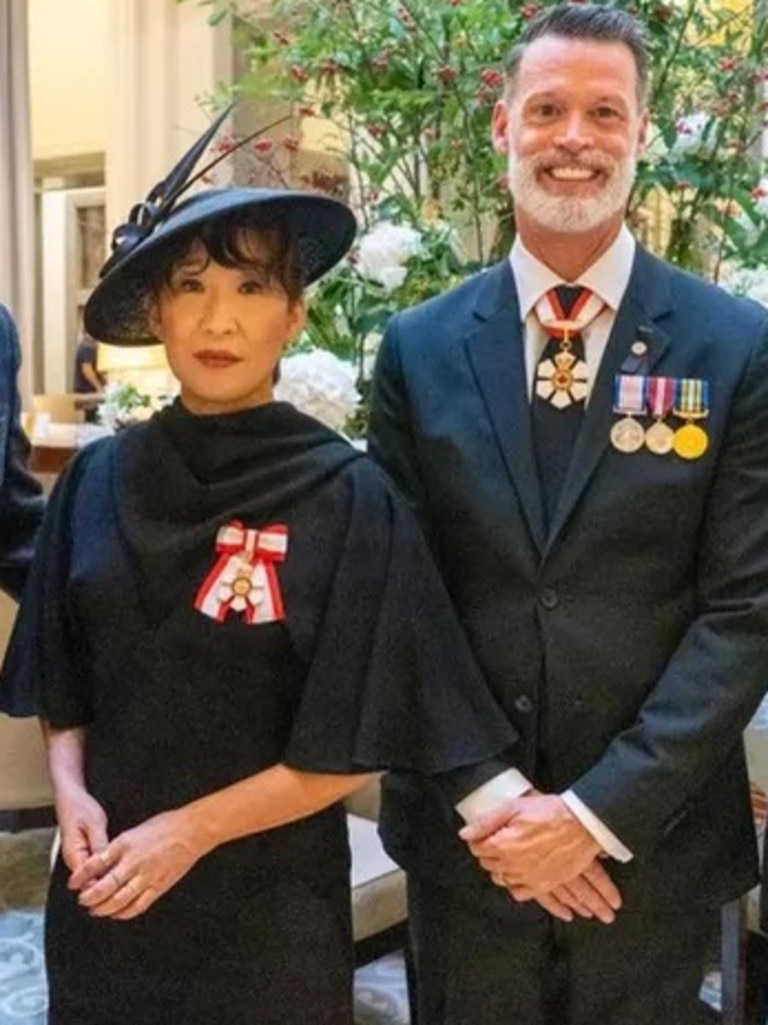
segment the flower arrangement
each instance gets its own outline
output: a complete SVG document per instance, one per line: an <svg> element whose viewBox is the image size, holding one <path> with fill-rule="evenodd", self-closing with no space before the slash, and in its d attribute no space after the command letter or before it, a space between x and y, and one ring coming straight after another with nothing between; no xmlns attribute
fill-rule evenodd
<svg viewBox="0 0 768 1025"><path fill-rule="evenodd" d="M367 402L374 363L386 322L395 310L420 302L446 287L456 284L466 275L469 265L457 240L455 230L445 222L434 218L422 224L419 230L407 223L408 213L392 204L382 208L382 218L363 234L349 256L314 287L310 294L308 322L303 345L333 353L351 367L355 384L361 395L360 406L345 430L353 436L364 436L367 424Z"/></svg>
<svg viewBox="0 0 768 1025"><path fill-rule="evenodd" d="M109 382L104 389L104 399L97 409L98 422L111 431L118 430L132 423L147 420L155 412L155 408L149 395L143 394L132 384L123 382Z"/></svg>

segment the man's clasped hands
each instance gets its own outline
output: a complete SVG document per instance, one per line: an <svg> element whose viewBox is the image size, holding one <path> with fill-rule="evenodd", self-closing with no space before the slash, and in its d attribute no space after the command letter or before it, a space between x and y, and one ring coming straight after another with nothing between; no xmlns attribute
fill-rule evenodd
<svg viewBox="0 0 768 1025"><path fill-rule="evenodd" d="M533 900L553 916L563 921L572 921L575 915L611 924L622 902L620 893L601 862L602 851L597 841L572 812L560 796L530 790L462 828L459 834L479 863L489 874L494 883L507 889L515 900L523 902Z"/></svg>

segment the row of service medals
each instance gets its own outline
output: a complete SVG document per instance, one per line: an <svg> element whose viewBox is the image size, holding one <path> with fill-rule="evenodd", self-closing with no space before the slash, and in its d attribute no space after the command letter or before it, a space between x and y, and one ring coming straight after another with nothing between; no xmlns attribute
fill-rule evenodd
<svg viewBox="0 0 768 1025"><path fill-rule="evenodd" d="M613 413L623 417L612 426L610 437L613 447L622 453L631 454L645 448L657 455L675 454L686 460L695 460L703 456L709 445L708 435L699 422L709 416L709 382L704 380L620 374L615 377ZM646 428L635 417L654 416L654 423ZM684 422L675 428L666 422L671 415Z"/></svg>

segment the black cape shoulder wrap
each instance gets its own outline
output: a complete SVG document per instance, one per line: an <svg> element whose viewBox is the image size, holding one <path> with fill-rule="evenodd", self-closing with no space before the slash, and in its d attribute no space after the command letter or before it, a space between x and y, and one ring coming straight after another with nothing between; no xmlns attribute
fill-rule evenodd
<svg viewBox="0 0 768 1025"><path fill-rule="evenodd" d="M188 795L279 761L307 771L345 772L384 768L436 773L472 764L500 753L516 741L476 667L448 597L413 518L375 466L339 436L282 402L224 416L192 417L177 403L148 422L85 448L59 482L51 500L29 584L4 667L0 707L13 715L38 714L58 727L89 724L97 751L101 721L112 723L104 735L132 741L131 758L143 768L161 758L202 757L213 742L219 746L217 763L231 746L231 765L210 775L199 771ZM221 623L194 608L195 598L215 562L216 531L234 521L258 530L281 524L287 529L287 554L276 570L285 619L250 625L232 609ZM252 759L229 736L245 731L253 740Z"/></svg>

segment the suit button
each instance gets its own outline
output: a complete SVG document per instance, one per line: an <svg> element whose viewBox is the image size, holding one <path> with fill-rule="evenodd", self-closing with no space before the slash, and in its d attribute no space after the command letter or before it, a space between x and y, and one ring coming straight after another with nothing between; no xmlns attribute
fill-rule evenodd
<svg viewBox="0 0 768 1025"><path fill-rule="evenodd" d="M553 610L559 605L559 597L556 591L551 588L546 588L539 594L539 602L546 610Z"/></svg>
<svg viewBox="0 0 768 1025"><path fill-rule="evenodd" d="M528 695L521 695L514 699L514 706L517 711L527 714L533 711L534 707L534 702Z"/></svg>

